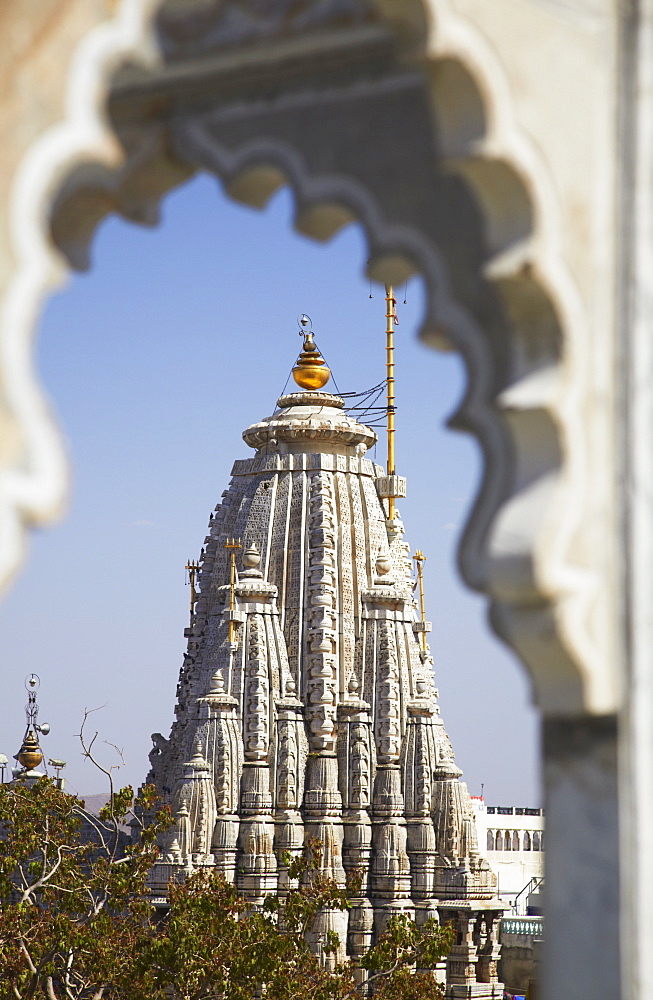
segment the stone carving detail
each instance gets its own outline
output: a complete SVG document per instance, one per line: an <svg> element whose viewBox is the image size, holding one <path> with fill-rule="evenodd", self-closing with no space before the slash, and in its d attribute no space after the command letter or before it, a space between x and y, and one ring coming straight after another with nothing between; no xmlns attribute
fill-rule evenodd
<svg viewBox="0 0 653 1000"><path fill-rule="evenodd" d="M182 863L199 865L214 863L211 851L214 827L217 815L214 785L210 767L203 754L199 739L195 744L193 756L184 765L184 773L175 790L174 803L175 823L168 834L168 857L178 854Z"/></svg>
<svg viewBox="0 0 653 1000"><path fill-rule="evenodd" d="M235 880L237 845L239 826L239 798L238 794L243 753L241 735L237 717L238 700L226 694L222 671L217 671L212 680L211 688L207 696L199 701L200 713L203 707L210 721L210 740L213 746L213 764L217 813L213 836L212 850L216 867L231 881Z"/></svg>
<svg viewBox="0 0 653 1000"><path fill-rule="evenodd" d="M285 695L277 704L277 762L275 832L275 848L279 864L279 891L283 892L287 887L287 867L284 863L284 855L299 856L304 843L304 825L300 809L303 797L300 764L306 738L304 732L303 707L296 695L296 687L293 679L288 676L285 686Z"/></svg>
<svg viewBox="0 0 653 1000"><path fill-rule="evenodd" d="M355 960L360 958L371 945L373 937L374 912L369 896L369 872L372 836L372 825L369 811L372 803L372 737L369 704L359 699L360 684L354 674L348 684L348 697L339 707L342 752L340 756L341 789L342 793L344 833L343 840L343 865L346 871L364 873L360 896L352 899L349 919L347 945L349 955Z"/></svg>
<svg viewBox="0 0 653 1000"><path fill-rule="evenodd" d="M436 743L432 725L433 705L424 699L410 704L402 770L405 795L405 812L407 819L407 849L410 860L411 874L411 893L418 917L422 920L437 914L437 904L435 886L435 873L437 861L435 828L431 816L433 763L436 758Z"/></svg>
<svg viewBox="0 0 653 1000"><path fill-rule="evenodd" d="M338 687L337 652L337 619L338 593L336 581L336 539L335 504L332 473L320 471L310 475L309 484L307 522L306 642L308 647L306 688L307 692L307 716L310 753L304 800L307 833L321 842L324 869L342 885L345 880L342 855L343 836L342 802L338 786L338 762L336 754ZM338 911L325 911L317 917L313 930L313 945L316 951L323 954L327 966L345 958L346 923ZM331 930L339 932L341 947L333 954L321 952Z"/></svg>
<svg viewBox="0 0 653 1000"><path fill-rule="evenodd" d="M336 653L336 585L334 505L332 481L328 473L320 472L311 477L310 486L308 520L307 617L308 665L308 713L311 748L315 751L335 751L337 688Z"/></svg>
<svg viewBox="0 0 653 1000"><path fill-rule="evenodd" d="M165 879L208 863L215 866L258 906L267 892L288 890L287 857L299 855L309 837L321 841L323 870L342 885L348 872L363 870L362 888L349 913L321 912L311 931L311 945L329 966L350 957L357 963L393 914L406 913L424 921L459 902L469 917L469 964L476 997L491 996L484 983L496 982L496 942L492 944L495 878L476 850L470 801L439 713L429 650L421 648L414 627L418 616L407 572L408 550L400 519L388 525L382 500L374 491L379 469L359 454L359 441L374 434L343 414L341 398L308 392L284 396L275 415L244 434L258 448L255 457L235 464L232 483L210 522L199 575L199 593L178 690L178 713L168 741L157 735L151 758L155 782L173 805L175 821L152 877L153 894L164 895ZM230 615L226 539L234 536L244 539ZM333 954L323 947L331 930L339 933L339 947ZM275 450L261 429L274 425ZM319 415L331 406L339 418L334 422ZM321 435L310 436L311 421L321 423ZM234 642L229 642L228 620L235 625ZM349 420L346 438L338 429Z"/></svg>
<svg viewBox="0 0 653 1000"><path fill-rule="evenodd" d="M350 779L349 802L350 808L361 811L369 808L371 796L369 732L369 722L356 721L351 727L349 756L350 764Z"/></svg>
<svg viewBox="0 0 653 1000"><path fill-rule="evenodd" d="M237 593L251 613L244 612L246 619L246 658L243 715L244 764L241 780L238 885L254 902L261 902L266 892L274 891L277 887L277 865L274 850L273 806L270 769L270 734L269 729L270 711L271 665L264 616L259 610L259 603L275 591L256 578L239 585Z"/></svg>
<svg viewBox="0 0 653 1000"><path fill-rule="evenodd" d="M298 777L297 773L298 761L298 744L294 726L292 721L286 719L280 720L278 729L279 735L278 739L279 745L279 767L277 787L277 804L281 809L297 811L299 805L298 798Z"/></svg>
<svg viewBox="0 0 653 1000"><path fill-rule="evenodd" d="M264 631L260 616L255 615L248 621L248 641L245 703L244 710L245 728L244 746L245 759L249 761L266 760L269 748L269 696L268 669Z"/></svg>
<svg viewBox="0 0 653 1000"><path fill-rule="evenodd" d="M168 0L163 4L158 20L160 41L168 58L177 59L221 48L283 37L330 26L357 25L372 19L373 6L364 0L276 0L262 4L253 0L214 0L208 3L204 0L197 0L193 3Z"/></svg>
<svg viewBox="0 0 653 1000"><path fill-rule="evenodd" d="M377 744L379 760L386 763L398 760L400 749L400 732L399 671L395 636L392 628L385 621L379 629L379 680L377 690L376 721Z"/></svg>
<svg viewBox="0 0 653 1000"><path fill-rule="evenodd" d="M498 983L497 966L500 948L498 944L498 929L499 917L495 912L477 913L449 907L445 910L446 917L453 922L457 935L456 943L452 947L447 958L447 982L452 988L451 996L474 996L479 981L486 985L486 996L501 996L502 986Z"/></svg>

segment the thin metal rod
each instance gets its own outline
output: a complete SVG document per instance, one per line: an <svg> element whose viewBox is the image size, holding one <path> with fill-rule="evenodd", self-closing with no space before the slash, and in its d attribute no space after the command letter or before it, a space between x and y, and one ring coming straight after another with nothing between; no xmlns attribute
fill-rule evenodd
<svg viewBox="0 0 653 1000"><path fill-rule="evenodd" d="M229 608L230 612L229 627L229 644L233 643L234 639L235 623L233 616L235 609L236 566L236 550L242 548L241 539L226 539L225 548L230 551L230 601Z"/></svg>
<svg viewBox="0 0 653 1000"><path fill-rule="evenodd" d="M185 567L188 573L190 588L190 621L192 627L195 605L197 598L195 585L196 581L196 575L200 565L195 561L190 560Z"/></svg>
<svg viewBox="0 0 653 1000"><path fill-rule="evenodd" d="M420 614L422 625L424 625L426 618L423 578L423 562L427 559L422 551L417 549L413 557L416 564L419 588L419 594ZM426 653L427 649L426 634L423 630L420 634L420 643L422 651Z"/></svg>
<svg viewBox="0 0 653 1000"><path fill-rule="evenodd" d="M387 473L388 477L396 475L395 462L395 394L394 385L395 381L394 372L394 327L396 316L395 308L396 304L392 285L385 285L386 297L386 352L387 358L386 362L387 372ZM395 516L395 499L392 495L388 500L388 514L389 520L393 520Z"/></svg>

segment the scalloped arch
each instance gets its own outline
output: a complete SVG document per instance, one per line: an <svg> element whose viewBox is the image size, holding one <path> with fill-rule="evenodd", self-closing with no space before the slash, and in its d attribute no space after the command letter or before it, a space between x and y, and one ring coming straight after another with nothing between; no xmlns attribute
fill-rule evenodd
<svg viewBox="0 0 653 1000"><path fill-rule="evenodd" d="M4 579L19 565L27 525L53 517L62 504L66 478L63 450L32 367L30 340L42 298L63 273L63 258L74 267L86 267L88 243L100 219L112 210L146 225L157 222L159 199L198 168L220 175L231 197L259 206L284 182L295 191L297 229L324 240L354 218L362 224L370 245L370 276L395 283L417 270L423 273L430 296L421 337L436 346L454 347L464 355L470 377L466 397L451 423L476 435L484 452L485 476L461 543L460 564L466 581L490 597L494 627L522 656L530 670L539 706L552 714L613 711L618 696L609 647L595 631L599 590L593 569L570 555L582 527L584 462L576 342L587 337L583 312L560 253L557 201L545 165L517 124L503 69L476 30L443 0L362 3L355 23L320 24L312 33L278 37L271 28L265 46L250 45L243 74L222 41L208 59L189 56L168 63L154 41L153 24L163 5L152 0L124 0L116 16L84 38L71 69L68 119L42 136L23 163L14 188L15 273L3 306L0 362L13 387L7 397L5 417L15 448L4 460L0 482L0 526ZM331 120L349 128L347 147L333 133L316 142L315 119L327 107ZM402 143L384 141L376 126L381 107L401 131ZM336 64L342 77L321 77L317 69Z"/></svg>

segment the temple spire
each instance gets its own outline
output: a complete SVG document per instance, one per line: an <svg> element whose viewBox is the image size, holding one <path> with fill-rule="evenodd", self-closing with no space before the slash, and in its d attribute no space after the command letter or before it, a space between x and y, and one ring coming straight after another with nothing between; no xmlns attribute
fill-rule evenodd
<svg viewBox="0 0 653 1000"><path fill-rule="evenodd" d="M319 864L323 874L344 887L348 872L362 871L361 886L349 912L325 907L312 925L307 943L328 967L352 958L362 984L361 957L396 914L455 922L457 939L448 968L448 995L486 1000L502 995L492 944L503 905L494 897L496 878L472 841L473 808L439 712L428 647L420 634L431 628L420 616L408 577L409 550L395 501L407 491L394 463L394 293L387 286L389 462L387 472L366 455L377 439L373 429L357 421L341 396L320 390L330 374L314 343L309 317L299 317L304 348L292 373L300 390L281 396L273 413L248 426L242 438L256 453L234 464L231 481L212 517L201 562L201 588L178 687L178 701L170 737L152 757L152 780L178 817L183 799L188 803L187 817L169 832L150 882L155 906L164 905L168 881L207 865L215 865L257 908L267 893L289 891L288 861L317 839L322 846ZM191 759L198 739L202 749L202 759Z"/></svg>

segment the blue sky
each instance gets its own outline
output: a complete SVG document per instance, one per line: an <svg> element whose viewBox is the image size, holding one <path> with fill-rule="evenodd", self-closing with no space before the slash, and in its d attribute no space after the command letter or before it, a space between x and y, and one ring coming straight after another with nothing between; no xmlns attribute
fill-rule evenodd
<svg viewBox="0 0 653 1000"><path fill-rule="evenodd" d="M228 484L232 462L250 452L240 438L243 428L272 412L300 348L296 316L306 311L341 391L362 391L385 378L383 291L363 278L366 251L363 231L350 225L327 244L317 244L292 231L293 199L285 189L261 213L229 202L214 179L203 176L175 191L163 204L162 225L150 231L111 217L96 233L91 272L74 278L48 305L41 325L37 362L68 444L73 483L66 515L56 526L33 535L26 567L0 607L4 687L0 713L0 750L10 757L18 751L24 728L24 677L34 670L41 677L40 718L53 726L42 746L47 755L65 759L69 789L88 794L104 790L103 780L82 757L77 737L85 708L101 708L89 720L104 764L116 762L112 743L123 749L125 764L116 774L117 782L137 784L146 776L151 732L169 733L188 611L184 564L199 554L210 514ZM537 727L525 672L486 627L486 602L463 587L455 567L455 548L480 475L480 453L472 438L446 430L445 423L463 393L465 374L459 357L426 349L416 339L424 297L417 279L398 291L397 366L397 470L408 478L408 498L399 504L410 545L426 552L425 588L442 714L472 794L480 794L482 782L489 804L540 805L536 757ZM385 462L385 447L378 443L376 461Z"/></svg>

